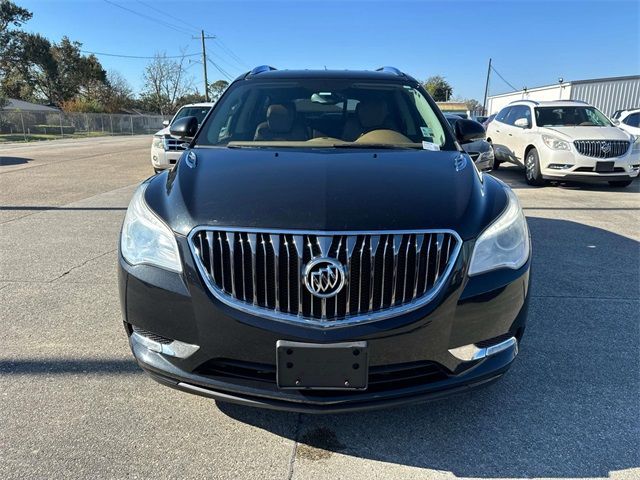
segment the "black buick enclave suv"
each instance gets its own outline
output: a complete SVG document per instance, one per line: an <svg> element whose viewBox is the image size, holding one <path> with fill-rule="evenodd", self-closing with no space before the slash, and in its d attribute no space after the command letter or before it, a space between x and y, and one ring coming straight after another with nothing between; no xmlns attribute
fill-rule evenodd
<svg viewBox="0 0 640 480"><path fill-rule="evenodd" d="M379 407L435 398L497 380L513 362L525 327L531 246L527 224L515 194L503 183L478 171L460 145L485 135L475 122L458 121L453 130L418 81L392 67L373 71L278 71L270 67L259 67L235 80L199 126L196 118L185 118L173 123L171 134L190 144L174 168L144 182L134 194L122 228L119 261L119 284L126 332L137 363L157 381L188 392L242 404L295 411L332 412Z"/></svg>

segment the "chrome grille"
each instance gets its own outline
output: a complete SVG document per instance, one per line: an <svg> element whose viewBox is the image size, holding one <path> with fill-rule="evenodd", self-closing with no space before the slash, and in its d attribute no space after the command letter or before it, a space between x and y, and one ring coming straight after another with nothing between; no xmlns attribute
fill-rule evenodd
<svg viewBox="0 0 640 480"><path fill-rule="evenodd" d="M188 143L186 143L182 140L171 137L164 137L164 151L181 151L185 150Z"/></svg>
<svg viewBox="0 0 640 480"><path fill-rule="evenodd" d="M237 230L204 227L195 230L189 237L190 246L201 274L214 295L233 307L268 318L326 326L376 320L396 314L398 309L409 311L426 303L435 295L452 268L461 246L459 236L451 231L379 232L296 232ZM305 265L313 259L323 257L338 259L344 267L346 274L345 286L332 298L320 298L311 294L304 284L303 272Z"/></svg>
<svg viewBox="0 0 640 480"><path fill-rule="evenodd" d="M588 157L601 158L613 158L621 156L625 154L629 148L629 142L620 140L575 140L574 144L579 153Z"/></svg>

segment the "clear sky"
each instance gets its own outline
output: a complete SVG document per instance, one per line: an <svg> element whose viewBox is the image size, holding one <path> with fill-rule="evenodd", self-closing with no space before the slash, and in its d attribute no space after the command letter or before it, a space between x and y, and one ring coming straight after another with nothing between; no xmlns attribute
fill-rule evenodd
<svg viewBox="0 0 640 480"><path fill-rule="evenodd" d="M26 24L26 30L40 33L57 42L64 35L83 43L84 50L126 55L151 56L156 52L179 54L182 47L190 53L200 53L200 42L191 38L201 28L220 39L207 41L207 48L213 60L233 77L256 65L269 64L281 69L289 68L372 69L382 65L395 66L420 79L437 74L445 76L454 88L454 96L482 99L488 60L492 57L496 70L516 88L538 86L556 82L559 77L569 80L636 74L640 74L640 5L638 1L598 1L560 0L551 2L533 1L364 1L323 2L313 1L237 1L79 0L13 0L33 12L34 18ZM99 56L104 67L121 72L137 91L141 86L143 70L147 60ZM492 74L490 93L502 93L512 89L496 75ZM199 87L202 81L202 65L193 62L188 70ZM209 81L225 77L209 65ZM118 7L114 3L143 15L138 15Z"/></svg>

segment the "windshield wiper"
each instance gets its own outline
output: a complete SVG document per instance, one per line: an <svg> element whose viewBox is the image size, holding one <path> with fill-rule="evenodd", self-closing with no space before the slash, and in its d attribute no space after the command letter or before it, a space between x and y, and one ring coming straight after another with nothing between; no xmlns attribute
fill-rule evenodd
<svg viewBox="0 0 640 480"><path fill-rule="evenodd" d="M392 144L370 143L340 143L331 145L334 148L343 148L366 149L422 149L422 145L414 144Z"/></svg>

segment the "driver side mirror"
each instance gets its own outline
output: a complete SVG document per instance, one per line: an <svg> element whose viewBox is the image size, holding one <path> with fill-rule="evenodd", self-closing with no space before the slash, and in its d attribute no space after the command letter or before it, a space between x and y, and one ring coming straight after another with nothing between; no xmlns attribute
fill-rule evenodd
<svg viewBox="0 0 640 480"><path fill-rule="evenodd" d="M529 119L522 117L524 118L518 118L514 123L515 126L521 128L530 128L530 124Z"/></svg>
<svg viewBox="0 0 640 480"><path fill-rule="evenodd" d="M187 116L189 117L184 117L177 120L171 125L170 130L170 134L181 139L186 138L193 138L198 130L198 122L197 118L192 116Z"/></svg>
<svg viewBox="0 0 640 480"><path fill-rule="evenodd" d="M169 120L163 120L162 125L165 127L169 126L170 122Z"/></svg>
<svg viewBox="0 0 640 480"><path fill-rule="evenodd" d="M613 125L618 126L620 125L620 120L616 119L612 119L611 122L612 120Z"/></svg>
<svg viewBox="0 0 640 480"><path fill-rule="evenodd" d="M456 138L460 144L464 144L486 138L486 132L483 126L479 123L475 121L467 119L462 119L455 122L455 132Z"/></svg>

